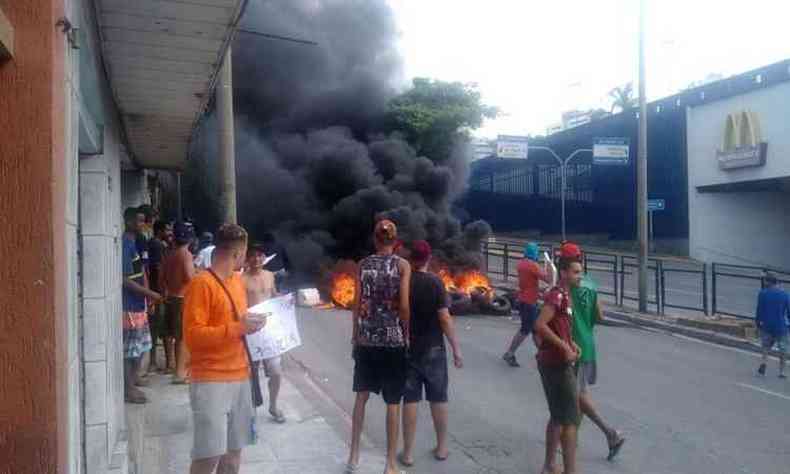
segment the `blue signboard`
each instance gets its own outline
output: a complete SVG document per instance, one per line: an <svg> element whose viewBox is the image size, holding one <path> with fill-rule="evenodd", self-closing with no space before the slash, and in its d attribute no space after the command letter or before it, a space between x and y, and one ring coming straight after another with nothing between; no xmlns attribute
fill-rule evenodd
<svg viewBox="0 0 790 474"><path fill-rule="evenodd" d="M666 204L665 199L648 199L648 212L662 211L666 209Z"/></svg>
<svg viewBox="0 0 790 474"><path fill-rule="evenodd" d="M600 138L594 138L593 149L593 163L596 165L615 165L624 166L629 164L630 146L630 142L629 138L617 137L604 137Z"/></svg>

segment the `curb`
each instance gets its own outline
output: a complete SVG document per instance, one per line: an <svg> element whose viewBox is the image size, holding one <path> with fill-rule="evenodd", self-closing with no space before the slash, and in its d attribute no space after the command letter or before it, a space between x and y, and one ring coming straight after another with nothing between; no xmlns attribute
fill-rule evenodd
<svg viewBox="0 0 790 474"><path fill-rule="evenodd" d="M758 354L762 353L761 347L756 343L751 341L730 336L724 334L677 325L667 322L660 321L653 318L629 313L617 310L605 309L604 313L609 318L617 320L628 325L642 327L648 327L665 331L672 334L679 334L688 337L724 346L748 351ZM771 354L777 357L781 354L777 351L772 349Z"/></svg>

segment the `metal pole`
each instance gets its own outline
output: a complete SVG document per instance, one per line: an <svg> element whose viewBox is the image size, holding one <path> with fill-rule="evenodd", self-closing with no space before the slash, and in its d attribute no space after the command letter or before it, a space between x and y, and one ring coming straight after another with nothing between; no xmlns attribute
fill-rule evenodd
<svg viewBox="0 0 790 474"><path fill-rule="evenodd" d="M176 216L178 221L183 221L183 214L182 191L182 173L177 171L176 176L176 180L177 198L176 202L177 206L177 214Z"/></svg>
<svg viewBox="0 0 790 474"><path fill-rule="evenodd" d="M639 33L639 122L638 145L637 176L637 199L639 254L639 271L638 280L639 302L639 311L645 313L648 308L648 286L647 273L648 247L647 242L648 236L647 219L647 117L645 75L644 32L645 0L641 0L640 4Z"/></svg>
<svg viewBox="0 0 790 474"><path fill-rule="evenodd" d="M220 74L220 83L216 90L216 99L219 124L221 192L220 201L222 221L226 223L237 223L235 151L234 124L231 48L228 48Z"/></svg>
<svg viewBox="0 0 790 474"><path fill-rule="evenodd" d="M566 192L566 164L563 162L560 167L561 171L561 223L562 241L566 241L566 210L565 206Z"/></svg>

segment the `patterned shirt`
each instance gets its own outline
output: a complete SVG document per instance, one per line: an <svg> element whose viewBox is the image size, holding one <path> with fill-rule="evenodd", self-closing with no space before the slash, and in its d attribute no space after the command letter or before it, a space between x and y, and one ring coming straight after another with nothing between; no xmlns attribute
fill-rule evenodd
<svg viewBox="0 0 790 474"><path fill-rule="evenodd" d="M555 315L547 325L555 334L567 344L572 347L572 334L573 314L571 302L569 294L563 289L559 287L554 287L548 292L544 298L544 305L551 306L555 309ZM537 356L538 364L545 367L561 366L568 363L563 352L545 338L542 339Z"/></svg>
<svg viewBox="0 0 790 474"><path fill-rule="evenodd" d="M401 274L399 264L400 258L395 255L371 255L360 262L360 283L361 289L359 313L359 336L358 343L363 346L388 347L405 347L404 333L399 317Z"/></svg>

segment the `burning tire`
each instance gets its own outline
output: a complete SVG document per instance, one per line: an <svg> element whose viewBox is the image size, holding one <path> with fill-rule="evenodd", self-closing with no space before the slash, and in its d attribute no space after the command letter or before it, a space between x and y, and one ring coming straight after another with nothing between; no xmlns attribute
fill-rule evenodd
<svg viewBox="0 0 790 474"><path fill-rule="evenodd" d="M487 305L486 310L488 313L499 316L508 316L511 314L512 306L511 302L505 297L501 296L497 296Z"/></svg>
<svg viewBox="0 0 790 474"><path fill-rule="evenodd" d="M472 300L471 298L461 293L451 292L450 295L450 313L455 316L472 314L476 312L477 306Z"/></svg>

